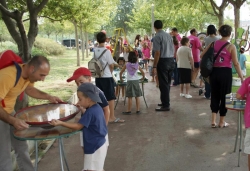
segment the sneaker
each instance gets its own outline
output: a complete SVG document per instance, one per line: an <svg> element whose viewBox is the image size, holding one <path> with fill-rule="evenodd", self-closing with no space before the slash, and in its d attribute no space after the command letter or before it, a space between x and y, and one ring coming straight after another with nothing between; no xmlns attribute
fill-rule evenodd
<svg viewBox="0 0 250 171"><path fill-rule="evenodd" d="M201 89L199 89L199 95L203 94L203 90Z"/></svg>
<svg viewBox="0 0 250 171"><path fill-rule="evenodd" d="M205 95L203 97L208 100L210 100L210 96L208 99Z"/></svg>
<svg viewBox="0 0 250 171"><path fill-rule="evenodd" d="M201 88L199 86L194 83L190 83L191 86L195 88Z"/></svg>
<svg viewBox="0 0 250 171"><path fill-rule="evenodd" d="M193 97L189 94L187 94L186 93L185 98L191 98Z"/></svg>
<svg viewBox="0 0 250 171"><path fill-rule="evenodd" d="M180 93L180 97L184 97L185 95L186 94Z"/></svg>

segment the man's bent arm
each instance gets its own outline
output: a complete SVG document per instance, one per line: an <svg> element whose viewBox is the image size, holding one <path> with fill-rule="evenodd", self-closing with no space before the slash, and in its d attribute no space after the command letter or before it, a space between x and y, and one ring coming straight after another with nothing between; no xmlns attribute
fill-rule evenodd
<svg viewBox="0 0 250 171"><path fill-rule="evenodd" d="M38 99L50 100L48 101L52 102L61 102L62 100L57 97L53 96L50 95L32 86L28 86L25 90L25 93L31 97Z"/></svg>

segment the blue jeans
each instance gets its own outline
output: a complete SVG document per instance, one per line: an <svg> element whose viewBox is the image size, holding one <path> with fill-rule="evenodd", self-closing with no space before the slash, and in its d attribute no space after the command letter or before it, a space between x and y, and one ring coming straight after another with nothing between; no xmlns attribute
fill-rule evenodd
<svg viewBox="0 0 250 171"><path fill-rule="evenodd" d="M205 93L204 94L206 98L210 98L211 93L211 89L210 84L205 81Z"/></svg>

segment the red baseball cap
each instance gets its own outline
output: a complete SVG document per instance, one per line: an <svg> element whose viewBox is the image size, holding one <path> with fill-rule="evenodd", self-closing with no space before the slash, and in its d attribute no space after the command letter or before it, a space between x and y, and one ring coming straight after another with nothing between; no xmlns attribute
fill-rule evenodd
<svg viewBox="0 0 250 171"><path fill-rule="evenodd" d="M81 76L91 76L91 74L90 70L84 67L79 67L81 68L76 69L73 74L73 76L71 76L68 80L67 78L67 82L71 82L71 81L75 80Z"/></svg>

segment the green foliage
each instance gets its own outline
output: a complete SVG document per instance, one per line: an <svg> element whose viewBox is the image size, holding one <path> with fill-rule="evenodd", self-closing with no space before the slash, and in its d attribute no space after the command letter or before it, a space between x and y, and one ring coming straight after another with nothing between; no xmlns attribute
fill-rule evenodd
<svg viewBox="0 0 250 171"><path fill-rule="evenodd" d="M17 53L18 52L17 45L10 41L3 41L5 42L0 42L0 52L7 50L11 50Z"/></svg>
<svg viewBox="0 0 250 171"><path fill-rule="evenodd" d="M152 3L154 6L154 17L156 21L158 19L163 21L164 29L175 27L178 27L179 32L184 33L193 28L195 28L200 31L203 31L209 23L210 24L215 23L216 18L207 14L206 13L203 4L198 0L189 0L185 1L181 0L167 0L169 1L161 0L156 1L148 0L136 0L135 7L132 11L132 15L130 15L130 22L128 22L129 26L135 30L140 29L145 29L146 32L151 33L151 23L152 19L151 15L152 9Z"/></svg>
<svg viewBox="0 0 250 171"><path fill-rule="evenodd" d="M49 2L45 10L43 11L44 15L49 15L53 18L57 19L66 20L73 22L77 22L78 25L82 24L83 26L84 31L90 32L92 33L100 30L101 29L101 25L106 25L109 21L109 17L111 12L116 5L116 0L96 0L92 1L86 0L74 0L70 1L52 0L54 1L49 1Z"/></svg>
<svg viewBox="0 0 250 171"><path fill-rule="evenodd" d="M39 49L39 50L42 54L51 55L60 55L64 53L65 49L63 46L50 39L37 37L35 42L34 45L35 48Z"/></svg>
<svg viewBox="0 0 250 171"><path fill-rule="evenodd" d="M35 83L35 87L39 89L52 95L57 96L63 100L63 101L67 101L72 95L76 90L76 85L73 81L69 83L66 80L71 76L74 71L74 70L78 68L75 64L75 60L76 52L75 50L67 50L62 55L58 56L50 56L52 55L47 56L50 62L51 68L50 72L48 76L46 76L45 81L40 81ZM45 100L40 100L32 98L29 98L29 105L36 105L45 103L49 102ZM80 64L84 66L85 66L90 58L86 58L86 59L89 59L84 61Z"/></svg>
<svg viewBox="0 0 250 171"><path fill-rule="evenodd" d="M132 11L134 8L134 1L128 0L120 0L120 1L117 6L115 14L111 21L111 24L117 28L123 28L126 33L129 29L127 22L131 21L129 16L133 15Z"/></svg>

